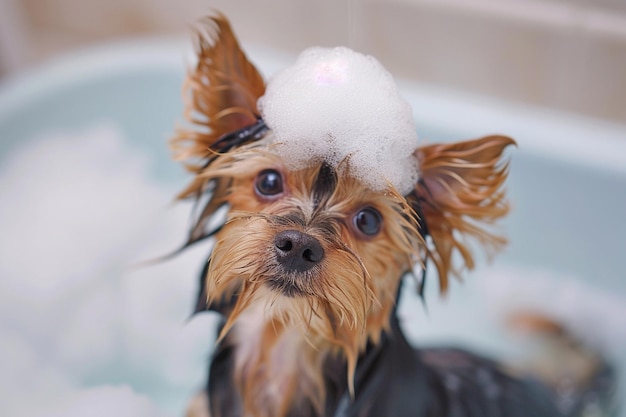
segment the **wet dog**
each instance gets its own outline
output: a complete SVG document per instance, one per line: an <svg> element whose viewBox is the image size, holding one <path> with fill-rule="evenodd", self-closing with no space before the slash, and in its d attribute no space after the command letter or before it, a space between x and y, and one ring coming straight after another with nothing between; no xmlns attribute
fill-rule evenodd
<svg viewBox="0 0 626 417"><path fill-rule="evenodd" d="M397 417L402 416L550 416L581 416L590 410L602 410L613 380L607 367L596 366L577 387L572 401L563 401L563 393L553 386L511 374L495 362L458 349L416 349L406 342L395 311L403 275L414 273L421 278L426 263L436 266L442 293L447 290L449 276L474 267L473 249L480 247L492 253L504 245L506 240L490 231L490 226L509 211L503 186L509 165L502 152L515 141L502 135L449 144L441 144L398 146L390 137L407 126L403 118L397 123L388 108L405 109L385 74L379 77L387 90L378 92L376 83L357 86L356 105L334 107L328 115L318 116L343 97L343 85L359 81L357 71L379 63L348 50L312 51L303 69L314 66L314 88L293 102L286 100L306 85L297 72L266 83L242 51L225 17L208 18L205 35L198 35L198 62L188 75L185 88L187 128L181 128L172 143L178 160L183 160L195 178L179 197L197 201L193 224L185 247L212 236L215 242L201 277L197 311L212 310L223 317L206 388L190 407L189 415L274 417L355 416ZM347 125L356 128L356 145L345 148L343 128ZM366 90L380 100L380 106L359 97ZM374 115L352 121L354 109ZM328 119L337 119L336 127L324 127Z"/></svg>

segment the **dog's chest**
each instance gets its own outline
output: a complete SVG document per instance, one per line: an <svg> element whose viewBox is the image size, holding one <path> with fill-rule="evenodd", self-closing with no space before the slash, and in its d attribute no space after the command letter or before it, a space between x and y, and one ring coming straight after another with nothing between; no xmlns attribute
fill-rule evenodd
<svg viewBox="0 0 626 417"><path fill-rule="evenodd" d="M272 320L264 306L253 306L242 314L233 330L233 340L235 344L235 376L243 401L257 410L264 410L261 415L281 416L304 400L314 401L322 401L323 391L323 382L319 362L320 352L313 349L302 330L297 326L288 328Z"/></svg>

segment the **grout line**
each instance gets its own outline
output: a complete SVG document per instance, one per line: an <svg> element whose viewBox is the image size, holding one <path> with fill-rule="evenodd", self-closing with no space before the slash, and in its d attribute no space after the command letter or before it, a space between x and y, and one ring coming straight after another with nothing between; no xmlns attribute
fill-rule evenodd
<svg viewBox="0 0 626 417"><path fill-rule="evenodd" d="M610 12L598 7L593 7L571 4L567 2L548 2L535 0L515 1L475 0L470 1L462 0L394 0L401 3L414 6L419 5L451 11L472 13L489 17L503 18L535 24L539 24L564 29L582 30L594 34L619 38L626 41L626 13Z"/></svg>

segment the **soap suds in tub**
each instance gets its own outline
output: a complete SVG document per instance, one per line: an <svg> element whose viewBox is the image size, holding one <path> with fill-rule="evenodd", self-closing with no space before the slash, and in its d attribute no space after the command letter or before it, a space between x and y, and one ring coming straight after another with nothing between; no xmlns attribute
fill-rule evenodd
<svg viewBox="0 0 626 417"><path fill-rule="evenodd" d="M156 417L179 414L189 395L203 380L206 351L210 348L211 317L198 317L185 325L196 284L196 266L206 255L205 250L180 257L153 267L136 268L137 263L168 252L187 224L189 207L169 208L173 191L150 178L148 153L129 145L122 131L114 125L105 123L83 129L44 133L23 144L3 161L0 172L0 251L3 255L0 272L0 408L2 415L31 417L46 416L85 416Z"/></svg>

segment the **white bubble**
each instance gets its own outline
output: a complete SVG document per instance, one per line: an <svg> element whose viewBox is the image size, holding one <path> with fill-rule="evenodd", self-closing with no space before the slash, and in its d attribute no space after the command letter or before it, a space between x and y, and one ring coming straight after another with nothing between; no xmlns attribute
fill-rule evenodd
<svg viewBox="0 0 626 417"><path fill-rule="evenodd" d="M111 416L126 417L164 417L167 415L160 410L146 397L137 393L129 386L123 385L121 386L104 386L80 390L62 401L57 406L53 406L52 410L48 410L39 416L58 417L107 417Z"/></svg>
<svg viewBox="0 0 626 417"><path fill-rule="evenodd" d="M169 209L174 190L153 180L149 174L149 154L130 145L119 127L107 124L68 131L44 132L12 153L0 170L0 251L3 255L0 271L0 390L0 408L2 416L99 415L132 416L178 414L206 376L206 355L212 345L213 326L208 315L187 323L197 286L198 267L206 261L207 247L194 248L173 260L149 267L133 268L137 263L168 253L184 240L189 207L182 205Z"/></svg>
<svg viewBox="0 0 626 417"><path fill-rule="evenodd" d="M419 143L410 105L402 98L392 77L375 58L356 52L344 47L331 48L312 48L305 50L294 65L277 74L268 84L265 95L258 101L261 115L274 134L273 141L281 145L275 147L290 169L297 169L324 161L336 167L345 159L349 159L350 174L378 192L390 184L403 194L408 193L417 179L417 163L413 154Z"/></svg>

